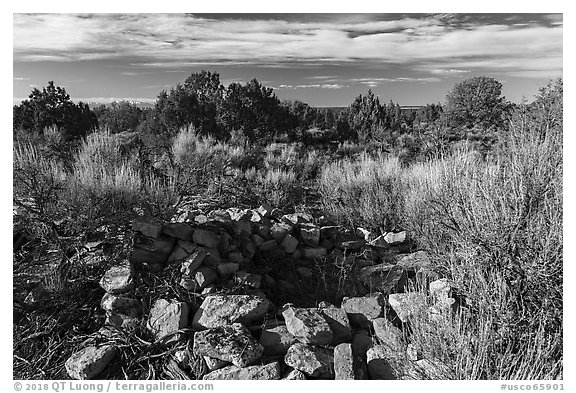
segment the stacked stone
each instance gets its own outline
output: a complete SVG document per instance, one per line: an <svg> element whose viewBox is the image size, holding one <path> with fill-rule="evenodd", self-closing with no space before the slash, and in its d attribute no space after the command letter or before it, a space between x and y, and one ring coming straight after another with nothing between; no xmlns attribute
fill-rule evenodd
<svg viewBox="0 0 576 393"><path fill-rule="evenodd" d="M146 326L157 343L172 346L182 341L192 330L194 357L185 357L177 362L183 369L191 367L190 359L202 359L209 372L203 379L392 379L396 377L390 361L398 353L407 352L413 361L420 361L416 349L407 344L401 332L389 319L400 325L407 322L427 298L421 293L403 293L410 277L429 273L430 263L426 252L405 253L411 246L404 231L376 236L361 228L351 235L340 226L315 226L312 216L302 213L286 214L266 204L255 210L241 209L214 210L206 214L200 211L181 212L173 222L165 223L155 220L139 220L134 223L134 247L130 259L108 270L99 284L106 292L100 304L107 314L106 325L100 332L111 338L118 329L128 331L142 323L142 304L132 295L136 278L135 266L157 272L170 264L179 264L181 275L179 285L188 291L199 294L204 300L191 319L190 304L172 299L158 298L147 311ZM296 270L300 277L309 278L314 274L305 266L317 258L324 258L340 267L352 265L355 276L365 287L365 296L343 299L341 307L323 304L316 308L299 308L287 303L276 313L272 304L259 289L264 277L249 270L250 263L257 253L280 257L291 257L299 266ZM79 379L92 378L102 371L118 352L114 344L101 347L87 347L74 354L66 363L69 376ZM429 284L433 305L429 311L439 318L446 310L454 307L451 286L445 279ZM246 294L223 294L218 290L231 285L242 285Z"/></svg>

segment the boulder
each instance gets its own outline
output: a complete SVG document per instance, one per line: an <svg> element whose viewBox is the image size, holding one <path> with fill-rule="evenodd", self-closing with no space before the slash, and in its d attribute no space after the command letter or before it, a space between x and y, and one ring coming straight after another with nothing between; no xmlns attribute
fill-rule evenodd
<svg viewBox="0 0 576 393"><path fill-rule="evenodd" d="M300 239L307 245L313 247L318 247L320 240L320 228L313 226L302 226L300 230Z"/></svg>
<svg viewBox="0 0 576 393"><path fill-rule="evenodd" d="M107 292L113 294L119 294L128 292L134 288L134 272L132 266L128 263L124 263L112 267L106 271L100 282L100 286Z"/></svg>
<svg viewBox="0 0 576 393"><path fill-rule="evenodd" d="M367 360L368 372L370 379L375 380L393 380L397 379L392 366L389 361L389 354L386 348L378 345L371 348L367 351Z"/></svg>
<svg viewBox="0 0 576 393"><path fill-rule="evenodd" d="M274 322L268 322L262 331L260 338L260 343L264 349L264 355L286 355L288 348L297 340L288 330L285 324L281 324Z"/></svg>
<svg viewBox="0 0 576 393"><path fill-rule="evenodd" d="M342 309L344 309L348 315L350 322L354 325L360 327L370 327L373 319L377 318L382 315L384 302L380 293L375 293L369 296L359 297L344 297L342 304Z"/></svg>
<svg viewBox="0 0 576 393"><path fill-rule="evenodd" d="M134 246L130 258L130 262L141 264L156 270L165 265L176 243L176 238L169 236L163 234L155 238L142 236L137 232L134 239Z"/></svg>
<svg viewBox="0 0 576 393"><path fill-rule="evenodd" d="M334 243L338 240L342 227L338 226L324 226L320 228L320 235L321 239L325 239L330 241Z"/></svg>
<svg viewBox="0 0 576 393"><path fill-rule="evenodd" d="M189 276L193 275L196 270L200 267L206 257L207 253L204 248L198 248L182 262L182 266L180 270L183 274Z"/></svg>
<svg viewBox="0 0 576 393"><path fill-rule="evenodd" d="M252 227L250 222L248 221L234 221L231 226L232 230L233 233L237 236L250 236L252 233Z"/></svg>
<svg viewBox="0 0 576 393"><path fill-rule="evenodd" d="M177 341L181 338L181 334L173 334L177 331L188 326L188 306L186 303L173 300L157 299L150 310L147 327L152 333L156 340L166 344L170 344Z"/></svg>
<svg viewBox="0 0 576 393"><path fill-rule="evenodd" d="M227 361L225 361L207 356L203 356L204 361L209 371L212 371L220 369L228 366L232 364L231 363Z"/></svg>
<svg viewBox="0 0 576 393"><path fill-rule="evenodd" d="M284 360L287 365L301 371L305 374L311 377L315 377L325 379L334 379L334 370L333 366L334 362L334 358L333 351L329 349L300 343L295 343L289 348Z"/></svg>
<svg viewBox="0 0 576 393"><path fill-rule="evenodd" d="M288 371L282 379L285 380L305 380L307 379L305 375L302 371L294 369L290 367L289 369L288 367Z"/></svg>
<svg viewBox="0 0 576 393"><path fill-rule="evenodd" d="M162 222L156 219L152 218L139 218L134 220L132 224L132 229L137 232L138 232L147 237L153 238L157 238L162 234L163 230L163 226Z"/></svg>
<svg viewBox="0 0 576 393"><path fill-rule="evenodd" d="M334 348L334 362L335 380L361 380L368 379L366 363L362 360L360 356L354 354L352 348L352 344L346 343L341 343Z"/></svg>
<svg viewBox="0 0 576 393"><path fill-rule="evenodd" d="M141 304L138 300L128 297L118 296L107 293L102 299L100 304L103 309L108 312L122 314L134 318L136 318L140 316L142 312Z"/></svg>
<svg viewBox="0 0 576 393"><path fill-rule="evenodd" d="M196 244L190 241L180 240L177 241L177 246L181 248L187 252L188 254L192 254L198 247Z"/></svg>
<svg viewBox="0 0 576 393"><path fill-rule="evenodd" d="M352 340L352 348L355 356L359 356L360 358L365 359L367 351L374 346L374 342L370 335L369 331L364 329L360 329L354 336Z"/></svg>
<svg viewBox="0 0 576 393"><path fill-rule="evenodd" d="M222 326L196 332L194 336L193 352L202 356L207 356L230 362L238 367L245 367L254 364L263 355L263 348L261 344L253 338L247 328L238 322L231 325Z"/></svg>
<svg viewBox="0 0 576 393"><path fill-rule="evenodd" d="M193 236L193 241L198 244L203 245L210 248L216 248L219 246L221 239L219 235L213 232L207 230L201 229L195 229Z"/></svg>
<svg viewBox="0 0 576 393"><path fill-rule="evenodd" d="M190 252L189 252L183 248L177 243L173 249L167 261L169 263L185 259L187 257L192 253Z"/></svg>
<svg viewBox="0 0 576 393"><path fill-rule="evenodd" d="M216 272L213 268L203 266L197 269L194 275L195 280L198 285L197 290L201 290L212 284L217 280L218 276Z"/></svg>
<svg viewBox="0 0 576 393"><path fill-rule="evenodd" d="M421 308L425 305L425 298L423 294L416 292L412 292L408 293L396 293L388 295L388 301L393 310L395 311L400 321L405 323L408 322L409 318L413 315Z"/></svg>
<svg viewBox="0 0 576 393"><path fill-rule="evenodd" d="M288 331L299 341L303 343L321 345L328 345L332 342L333 334L328 324L320 311L316 309L310 309L290 307L286 307L282 313L285 320Z"/></svg>
<svg viewBox="0 0 576 393"><path fill-rule="evenodd" d="M431 260L428 254L424 251L418 251L413 253L407 254L401 254L396 257L397 261L397 265L405 270L416 273L424 269L430 269L432 266Z"/></svg>
<svg viewBox="0 0 576 393"><path fill-rule="evenodd" d="M65 363L65 367L68 374L71 378L81 380L92 379L102 372L106 367L114 358L117 354L117 348L111 345L99 346L101 347L92 346L86 347L74 353Z"/></svg>
<svg viewBox="0 0 576 393"><path fill-rule="evenodd" d="M374 335L382 346L389 348L392 353L396 352L397 353L403 350L403 335L401 331L389 321L385 318L377 318L372 321L373 323L373 327Z"/></svg>
<svg viewBox="0 0 576 393"><path fill-rule="evenodd" d="M402 231L397 233L389 232L384 236L384 238L389 245L395 245L404 243L406 240L407 236L405 231Z"/></svg>
<svg viewBox="0 0 576 393"><path fill-rule="evenodd" d="M274 240L275 239L278 243L281 243L286 235L287 235L291 232L292 228L291 226L285 223L274 223L270 229L270 234Z"/></svg>
<svg viewBox="0 0 576 393"><path fill-rule="evenodd" d="M289 234L287 234L283 239L280 245L286 253L292 254L296 250L298 245L298 241L296 238Z"/></svg>
<svg viewBox="0 0 576 393"><path fill-rule="evenodd" d="M347 314L345 310L341 308L331 307L320 309L333 334L333 339L331 343L333 345L335 345L346 342L350 342L352 338L352 332Z"/></svg>
<svg viewBox="0 0 576 393"><path fill-rule="evenodd" d="M193 241L193 236L194 230L191 225L184 223L176 222L174 223L168 223L164 224L163 229L164 234L175 238L180 239L187 241Z"/></svg>
<svg viewBox="0 0 576 393"><path fill-rule="evenodd" d="M276 240L272 239L273 240L266 241L263 243L258 247L260 251L264 251L264 252L272 250L278 247L278 244Z"/></svg>
<svg viewBox="0 0 576 393"><path fill-rule="evenodd" d="M192 324L196 329L211 328L227 325L237 322L243 323L248 325L262 319L266 314L270 306L270 302L264 297L253 295L209 295L204 301L194 316Z"/></svg>
<svg viewBox="0 0 576 393"><path fill-rule="evenodd" d="M231 262L235 263L240 264L244 261L244 258L241 252L237 251L235 251L228 254L227 259Z"/></svg>
<svg viewBox="0 0 576 393"><path fill-rule="evenodd" d="M309 259L313 259L326 257L327 255L327 250L324 248L320 247L310 248L312 247L307 247L302 249L303 257Z"/></svg>
<svg viewBox="0 0 576 393"><path fill-rule="evenodd" d="M227 277L232 275L240 270L240 265L237 263L231 262L227 262L229 263L224 263L216 265L216 270L219 276L223 277Z"/></svg>
<svg viewBox="0 0 576 393"><path fill-rule="evenodd" d="M260 223L253 223L252 226L253 233L258 235L262 237L264 239L266 239L270 237L270 226L265 225Z"/></svg>
<svg viewBox="0 0 576 393"><path fill-rule="evenodd" d="M240 368L233 365L212 372L208 374L204 375L203 379L206 380L276 380L280 379L280 365L277 361L263 365L257 365Z"/></svg>
<svg viewBox="0 0 576 393"><path fill-rule="evenodd" d="M403 268L399 266L386 263L361 268L358 273L358 279L372 291L376 291L384 293L390 293L394 291L403 276L404 272Z"/></svg>
<svg viewBox="0 0 576 393"><path fill-rule="evenodd" d="M235 275L234 281L238 284L247 286L254 289L259 289L261 286L262 276L258 274L249 273L245 271L238 271Z"/></svg>

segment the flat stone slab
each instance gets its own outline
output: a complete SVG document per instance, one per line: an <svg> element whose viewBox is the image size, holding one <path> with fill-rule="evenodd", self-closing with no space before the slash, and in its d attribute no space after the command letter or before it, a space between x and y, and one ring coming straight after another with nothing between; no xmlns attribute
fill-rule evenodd
<svg viewBox="0 0 576 393"><path fill-rule="evenodd" d="M253 364L263 355L263 348L261 344L253 338L248 330L241 323L235 323L228 326L222 326L202 331L196 332L194 335L193 351L202 356L207 356L225 361L228 361L238 367L245 367Z"/></svg>
<svg viewBox="0 0 576 393"><path fill-rule="evenodd" d="M305 374L311 377L315 377L325 379L334 379L334 370L333 365L334 361L333 352L331 349L309 345L301 343L294 343L289 349L284 359L285 363L289 366L301 371Z"/></svg>
<svg viewBox="0 0 576 393"><path fill-rule="evenodd" d="M380 293L375 293L370 296L358 297L345 297L342 302L342 309L344 309L348 315L350 322L354 325L361 327L370 327L373 319L377 318L382 315L383 309L383 301Z"/></svg>
<svg viewBox="0 0 576 393"><path fill-rule="evenodd" d="M119 294L129 292L134 286L134 272L132 266L128 263L124 263L117 266L114 266L107 270L100 281L100 286L107 292L113 294Z"/></svg>
<svg viewBox="0 0 576 393"><path fill-rule="evenodd" d="M280 364L277 362L273 362L265 365L257 365L240 368L234 365L223 368L204 375L203 380L276 380L280 379L281 374Z"/></svg>
<svg viewBox="0 0 576 393"><path fill-rule="evenodd" d="M328 345L332 342L333 334L329 324L318 309L309 309L303 308L287 307L282 313L285 320L288 331L301 342L304 343L319 345Z"/></svg>
<svg viewBox="0 0 576 393"><path fill-rule="evenodd" d="M111 345L99 346L101 347L91 346L82 349L74 353L65 363L65 367L67 372L70 377L79 380L92 379L102 372L106 367L114 358L117 354L117 348Z"/></svg>
<svg viewBox="0 0 576 393"><path fill-rule="evenodd" d="M198 329L211 328L228 325L238 322L248 325L261 319L266 315L270 306L270 302L265 298L261 296L251 295L210 295L205 299L193 318L192 326Z"/></svg>
<svg viewBox="0 0 576 393"><path fill-rule="evenodd" d="M415 292L409 293L400 293L390 294L388 297L389 304L396 313L399 319L404 323L408 322L409 318L413 315L418 312L419 308L423 307L425 304L425 298L423 294Z"/></svg>
<svg viewBox="0 0 576 393"><path fill-rule="evenodd" d="M169 344L179 340L180 334L172 334L177 331L188 326L188 317L189 309L186 303L173 300L157 299L153 305L150 311L147 325L148 329L152 332L156 340L160 340L162 343Z"/></svg>
<svg viewBox="0 0 576 393"><path fill-rule="evenodd" d="M285 324L278 324L273 322L267 324L263 329L261 333L260 340L261 345L264 347L264 355L286 355L288 348L297 340L288 330Z"/></svg>

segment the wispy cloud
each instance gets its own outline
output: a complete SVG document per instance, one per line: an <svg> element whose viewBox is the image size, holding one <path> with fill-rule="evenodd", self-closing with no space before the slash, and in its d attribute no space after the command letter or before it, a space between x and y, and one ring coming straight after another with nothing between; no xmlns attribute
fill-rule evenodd
<svg viewBox="0 0 576 393"><path fill-rule="evenodd" d="M133 65L150 68L170 68L197 65L264 65L272 67L325 65L352 62L360 63L402 65L435 75L457 75L450 70L473 70L479 67L489 67L496 58L498 62L493 71L504 73L518 72L526 75L543 73L557 74L562 72L562 15L549 15L544 23L530 23L526 26L514 26L525 21L492 18L491 23L480 23L472 17L463 18L447 15L433 15L382 20L370 16L362 17L337 16L298 21L293 19L276 19L262 15L247 22L238 18L151 14L114 15L110 14L88 16L65 14L57 15L32 15L14 14L14 60L18 62L31 61L69 61L111 59L132 59ZM544 68L541 59L550 59ZM455 61L460 65L448 65Z"/></svg>
<svg viewBox="0 0 576 393"><path fill-rule="evenodd" d="M16 81L26 81L30 80L30 78L24 77L14 77L13 80Z"/></svg>

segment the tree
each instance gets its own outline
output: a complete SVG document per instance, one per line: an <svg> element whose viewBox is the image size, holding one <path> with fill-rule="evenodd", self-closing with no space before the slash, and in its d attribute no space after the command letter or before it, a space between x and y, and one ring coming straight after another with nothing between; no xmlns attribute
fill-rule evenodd
<svg viewBox="0 0 576 393"><path fill-rule="evenodd" d="M348 112L348 121L351 129L356 135L357 140L361 143L365 143L372 139L374 135L381 133L383 126L383 117L384 111L378 99L370 89L365 96L359 95L350 106Z"/></svg>
<svg viewBox="0 0 576 393"><path fill-rule="evenodd" d="M455 85L446 98L445 114L449 125L454 128L464 127L469 129L476 128L486 130L492 127L503 128L505 115L508 110L509 105L501 94L502 84L493 78L487 77L474 77L455 84Z"/></svg>
<svg viewBox="0 0 576 393"><path fill-rule="evenodd" d="M96 115L90 109L87 104L81 102L74 104L71 100L65 89L54 85L54 81L49 81L47 86L41 90L34 88L31 92L28 99L13 107L13 130L35 131L42 133L45 128L55 126L63 132L66 139L70 140L79 138L86 135L90 131L98 126Z"/></svg>
<svg viewBox="0 0 576 393"><path fill-rule="evenodd" d="M136 105L126 101L119 102L114 102L107 106L101 105L95 108L94 111L98 118L98 122L101 127L105 127L109 129L111 133L128 132L136 131L142 119L142 110Z"/></svg>

